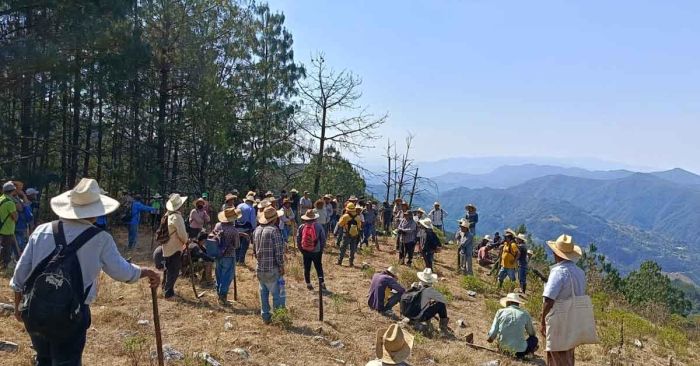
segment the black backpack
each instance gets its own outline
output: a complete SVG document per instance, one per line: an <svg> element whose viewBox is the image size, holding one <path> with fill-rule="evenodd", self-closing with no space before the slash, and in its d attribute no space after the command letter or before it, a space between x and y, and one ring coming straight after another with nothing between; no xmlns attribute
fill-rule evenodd
<svg viewBox="0 0 700 366"><path fill-rule="evenodd" d="M421 294L422 290L413 288L411 288L404 293L401 297L400 302L400 311L402 315L410 319L413 319L419 316L422 310L421 305Z"/></svg>
<svg viewBox="0 0 700 366"><path fill-rule="evenodd" d="M26 283L23 301L20 308L25 327L30 335L37 335L52 339L59 339L79 331L85 326L81 310L83 304L92 285L83 291L84 287L80 265L76 252L91 239L103 230L92 225L72 241L71 245L67 245L61 221L53 221L52 227L56 248L53 253L41 262L32 273Z"/></svg>

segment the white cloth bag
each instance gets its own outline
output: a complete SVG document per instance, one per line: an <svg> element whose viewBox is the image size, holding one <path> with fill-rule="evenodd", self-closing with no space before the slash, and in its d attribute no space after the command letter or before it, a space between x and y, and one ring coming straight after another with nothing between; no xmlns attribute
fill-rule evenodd
<svg viewBox="0 0 700 366"><path fill-rule="evenodd" d="M546 317L546 352L568 351L579 345L586 344L595 344L599 343L594 316L593 305L590 297L586 295L576 296L573 280L573 276L570 274L572 290L572 296L566 300L560 301L556 301L552 309Z"/></svg>

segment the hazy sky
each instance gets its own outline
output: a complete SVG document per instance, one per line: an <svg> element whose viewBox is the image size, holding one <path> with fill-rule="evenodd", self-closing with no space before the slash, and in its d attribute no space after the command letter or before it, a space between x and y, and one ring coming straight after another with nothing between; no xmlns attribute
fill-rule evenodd
<svg viewBox="0 0 700 366"><path fill-rule="evenodd" d="M660 168L682 167L700 173L700 1L589 1L505 1L483 0L379 1L273 0L270 7L285 12L287 28L293 33L296 58L307 64L312 53L322 49L328 62L337 69L348 68L363 77L363 103L378 113L388 112L390 117L380 134L402 141L407 130L416 135L415 152L420 161L462 156L523 156L592 157ZM382 152L372 150L362 156L368 161L378 160Z"/></svg>

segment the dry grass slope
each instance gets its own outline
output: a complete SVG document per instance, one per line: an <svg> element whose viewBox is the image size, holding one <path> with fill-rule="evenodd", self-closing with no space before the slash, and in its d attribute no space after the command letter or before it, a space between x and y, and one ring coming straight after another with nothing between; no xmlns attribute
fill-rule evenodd
<svg viewBox="0 0 700 366"><path fill-rule="evenodd" d="M317 293L308 291L304 285L300 255L288 254L287 303L292 324L285 328L273 325L263 325L259 317L258 292L252 269L253 259L247 258L248 267L238 268L239 301L228 309L217 306L215 295L210 289L200 303L195 299L188 279L179 279L177 289L180 299L173 301L159 301L164 343L186 354L185 360L170 362L169 365L202 365L192 356L196 352L207 352L225 365L335 365L343 362L347 365L363 365L373 357L376 330L390 325L389 320L369 310L365 304L371 270L335 266L337 249L330 243L323 259L328 288L334 293L325 297L325 322L318 322ZM88 341L84 355L84 365L152 365L149 355L155 348L149 289L144 282L134 285L118 283L103 275L101 279L98 299L92 307L93 322L88 334ZM465 319L466 329L455 329L457 340L432 339L419 335L411 359L412 365L476 365L494 359L501 359L501 365L526 365L486 351L476 351L466 347L463 340L465 335L474 332L476 344L485 345L486 334L501 294L494 288L492 280L480 269L476 278L466 279L454 275L455 251L448 249L438 255L437 271L442 277L438 288L452 300L448 307L453 329L457 319ZM9 366L31 365L32 353L29 339L22 326L11 317L1 317L0 322L0 340L9 340L21 344L17 354L0 353L1 364ZM622 364L668 365L667 354L673 354L673 345L653 342L650 334L645 334L652 344L642 350L624 346ZM372 269L380 269L396 262L396 257L390 254L391 245L382 245L381 251L365 251L355 263L367 262ZM600 346L580 347L577 356L579 365L603 365L610 361L610 354ZM150 235L142 231L139 249L132 257L136 263L150 265ZM0 291L0 302L11 302L12 294L4 277ZM415 270L401 269L400 280L405 284L415 279ZM341 340L345 347L335 349L326 342L314 340L316 335L323 335L328 341ZM465 286L478 286L476 299L467 296ZM527 308L536 310L539 297L534 292ZM233 351L236 347L249 351L250 357L246 360ZM124 232L117 231L118 242L124 242ZM233 324L232 330L225 330L224 325L227 320ZM138 320L149 320L149 326L137 325ZM696 347L690 345L682 352L693 352ZM541 350L535 364L543 364ZM687 354L685 359L695 359L696 354Z"/></svg>

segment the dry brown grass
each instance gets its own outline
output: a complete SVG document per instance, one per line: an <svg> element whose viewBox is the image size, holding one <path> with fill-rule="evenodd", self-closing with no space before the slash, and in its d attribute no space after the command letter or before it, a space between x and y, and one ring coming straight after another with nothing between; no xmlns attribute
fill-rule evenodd
<svg viewBox="0 0 700 366"><path fill-rule="evenodd" d="M287 303L292 322L288 329L264 325L260 319L257 283L254 277L252 257L247 259L248 267L238 268L239 301L228 309L218 306L212 289L200 302L195 300L188 279L181 278L177 285L178 301L159 300L164 342L183 352L188 358L169 365L200 365L191 358L194 352L207 352L226 365L335 365L337 359L346 361L347 365L363 365L373 357L376 330L389 326L391 321L367 309L366 299L369 282L368 274L358 267L336 266L337 250L330 241L323 260L327 286L334 294L325 297L325 322L318 322L317 293L308 291L303 282L301 255L288 254ZM92 305L93 321L84 355L84 365L150 365L149 354L154 348L150 293L144 281L134 285L117 283L104 274L101 278L98 300ZM460 283L460 277L455 275L455 254L451 249L438 254L436 270L441 276L440 289L452 293L453 300L448 306L453 328L457 319L465 319L467 329L455 329L457 340L431 339L419 336L411 360L412 365L472 365L499 358L503 365L525 365L488 352L471 350L463 345L463 336L474 332L476 344L485 345L486 333L492 319L485 301L497 299L500 294L479 294L476 299L469 298ZM15 354L0 354L1 365L30 365L32 354L29 339L22 326L11 317L2 317L0 321L0 339L20 343L20 351ZM373 268L379 270L397 262L396 256L389 253L392 243L366 256L358 256L356 263L366 262ZM580 365L605 365L609 357L597 346L587 346L578 353ZM643 360L650 365L665 365L667 352L655 352L649 347L642 350L628 349L633 360ZM150 236L142 231L139 250L130 254L136 263L150 265ZM11 302L12 294L5 277L0 288L0 302ZM341 340L346 346L336 350L326 343L313 341L313 337L320 334L330 341ZM419 269L410 270L402 266L401 275L403 282L411 281ZM247 361L230 351L235 348L246 348L252 356ZM229 332L223 328L227 317L234 327ZM150 320L149 326L136 325L139 319ZM117 237L122 244L126 235L117 229ZM492 282L482 271L477 271L479 278ZM312 269L313 282L316 287L315 273ZM543 351L538 351L538 357L543 357Z"/></svg>

